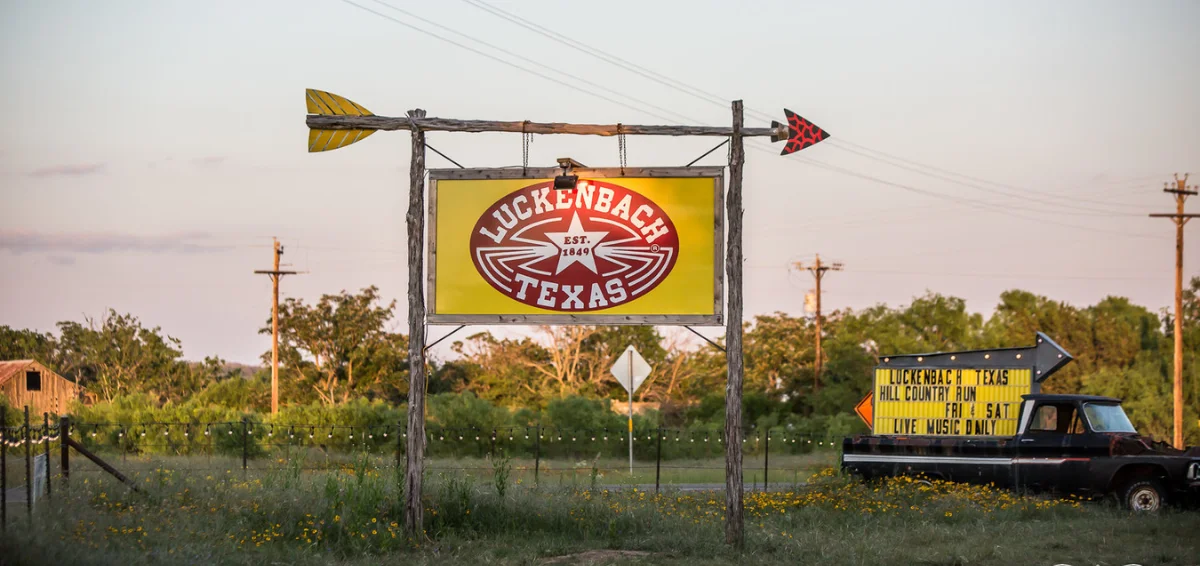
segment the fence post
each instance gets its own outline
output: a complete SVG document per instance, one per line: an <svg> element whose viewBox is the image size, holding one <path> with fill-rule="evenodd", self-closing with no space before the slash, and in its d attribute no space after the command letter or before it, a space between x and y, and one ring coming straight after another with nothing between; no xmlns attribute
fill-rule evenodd
<svg viewBox="0 0 1200 566"><path fill-rule="evenodd" d="M52 497L51 478L51 465L50 454L51 450L50 443L50 434L48 412L43 412L43 438L44 452L46 459L46 465L45 469L47 498L48 500Z"/></svg>
<svg viewBox="0 0 1200 566"><path fill-rule="evenodd" d="M541 428L539 422L535 427L535 486L539 485L540 459L540 448Z"/></svg>
<svg viewBox="0 0 1200 566"><path fill-rule="evenodd" d="M768 475L769 471L769 450L771 434L770 427L765 432L764 459L764 477L763 490L764 492L769 491L768 481L769 481Z"/></svg>
<svg viewBox="0 0 1200 566"><path fill-rule="evenodd" d="M659 493L660 480L661 458L661 450L663 434L663 429L660 425L657 430L656 443L657 441L656 456L656 470L655 493Z"/></svg>
<svg viewBox="0 0 1200 566"><path fill-rule="evenodd" d="M69 438L70 425L70 421L69 417L61 416L59 426L60 430L61 468L64 492L65 494L69 488L70 465L69 464L69 446L66 440Z"/></svg>
<svg viewBox="0 0 1200 566"><path fill-rule="evenodd" d="M249 417L243 416L242 420L243 428L243 432L242 436L243 442L242 458L243 470L243 478L247 470L248 452L248 439Z"/></svg>
<svg viewBox="0 0 1200 566"><path fill-rule="evenodd" d="M25 450L26 456L25 460L26 476L27 516L32 521L32 510L33 494L32 487L33 483L32 464L31 431L29 409L28 404L24 408L24 432Z"/></svg>
<svg viewBox="0 0 1200 566"><path fill-rule="evenodd" d="M7 454L9 430L7 424L7 410L5 406L0 406L0 531L6 531L7 519Z"/></svg>

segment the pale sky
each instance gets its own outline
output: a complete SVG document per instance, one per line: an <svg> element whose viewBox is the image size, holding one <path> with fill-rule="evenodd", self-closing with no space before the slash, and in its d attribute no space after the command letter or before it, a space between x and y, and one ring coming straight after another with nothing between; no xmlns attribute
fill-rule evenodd
<svg viewBox="0 0 1200 566"><path fill-rule="evenodd" d="M352 147L325 154L306 154L304 88L328 89L385 116L418 107L442 117L542 121L729 124L728 99L745 100L748 126L766 126L788 107L828 130L834 137L790 159L756 141L746 164L746 308L748 315L778 311L799 315L812 277L787 268L818 253L847 267L823 280L825 309L904 303L928 289L965 298L973 311L990 313L1004 289L1022 288L1082 306L1116 294L1157 310L1173 300L1173 226L1146 213L1173 211L1173 201L1160 190L1173 173L1191 171L1200 183L1200 15L1198 2L809 2L483 1L546 28L725 101L715 104L581 53L462 1L353 0L366 8L576 86L575 90L450 44L341 0L6 2L0 7L1 126L0 164L0 324L42 330L114 307L183 340L186 357L255 362L270 342L256 331L269 318L270 282L251 271L270 267L272 235L287 246L284 261L308 273L283 280L283 296L315 300L322 294L374 285L404 303L409 134L384 131ZM520 165L520 135L432 133L428 142L468 167ZM531 146L530 165L549 166L567 154L593 167L618 164L617 139L540 135ZM715 144L713 138L629 138L630 166L683 165ZM1200 274L1200 233L1192 226L1184 276ZM595 90L582 80L619 92L630 108L579 92ZM522 60L472 41L478 39L528 59ZM724 149L701 163L722 165ZM451 166L431 153L429 167Z"/></svg>

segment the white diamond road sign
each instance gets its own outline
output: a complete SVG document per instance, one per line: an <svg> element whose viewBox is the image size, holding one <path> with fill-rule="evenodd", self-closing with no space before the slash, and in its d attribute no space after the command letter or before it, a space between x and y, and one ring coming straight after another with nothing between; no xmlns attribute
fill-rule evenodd
<svg viewBox="0 0 1200 566"><path fill-rule="evenodd" d="M615 378L627 391L631 395L637 391L651 372L652 368L631 344L616 361L610 371Z"/></svg>

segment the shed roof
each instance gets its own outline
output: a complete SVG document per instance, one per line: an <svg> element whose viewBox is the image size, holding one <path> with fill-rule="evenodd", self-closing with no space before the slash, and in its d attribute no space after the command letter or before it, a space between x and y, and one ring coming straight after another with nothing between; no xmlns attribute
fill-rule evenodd
<svg viewBox="0 0 1200 566"><path fill-rule="evenodd" d="M50 373L69 382L75 383L74 381L61 375L33 359L20 360L0 361L0 385L2 385L14 376L19 375L30 367L36 364L42 371Z"/></svg>
<svg viewBox="0 0 1200 566"><path fill-rule="evenodd" d="M0 384L7 382L13 376L18 374L26 368L35 362L31 359L23 360L0 361Z"/></svg>

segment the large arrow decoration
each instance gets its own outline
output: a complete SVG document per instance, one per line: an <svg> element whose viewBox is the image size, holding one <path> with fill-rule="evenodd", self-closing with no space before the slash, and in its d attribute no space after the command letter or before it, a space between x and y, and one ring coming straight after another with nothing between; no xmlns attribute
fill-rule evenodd
<svg viewBox="0 0 1200 566"><path fill-rule="evenodd" d="M347 146L367 137L378 130L410 130L414 128L429 131L485 132L507 132L537 134L569 134L610 136L623 135L708 136L728 137L733 134L733 127L693 126L681 125L673 126L655 125L543 123L524 121L502 121L464 120L428 117L398 117L376 116L362 106L338 95L315 89L306 89L307 123L309 129L309 152L324 152ZM791 111L784 109L787 125L773 121L770 128L741 128L741 135L747 137L770 137L773 142L786 141L781 155L787 155L804 149L830 137L826 131Z"/></svg>
<svg viewBox="0 0 1200 566"><path fill-rule="evenodd" d="M809 121L789 110L784 109L785 116L788 122L787 127L787 141L780 155L787 155L802 150L828 138L829 134L821 128ZM781 128L782 124L772 121L772 128ZM782 141L782 137L772 137L772 141Z"/></svg>
<svg viewBox="0 0 1200 566"><path fill-rule="evenodd" d="M953 352L888 356L881 359L880 367L897 368L915 367L930 368L999 368L1032 367L1034 381L1040 383L1072 360L1073 356L1042 332L1036 332L1036 345L1031 347L1017 348L1007 348Z"/></svg>

